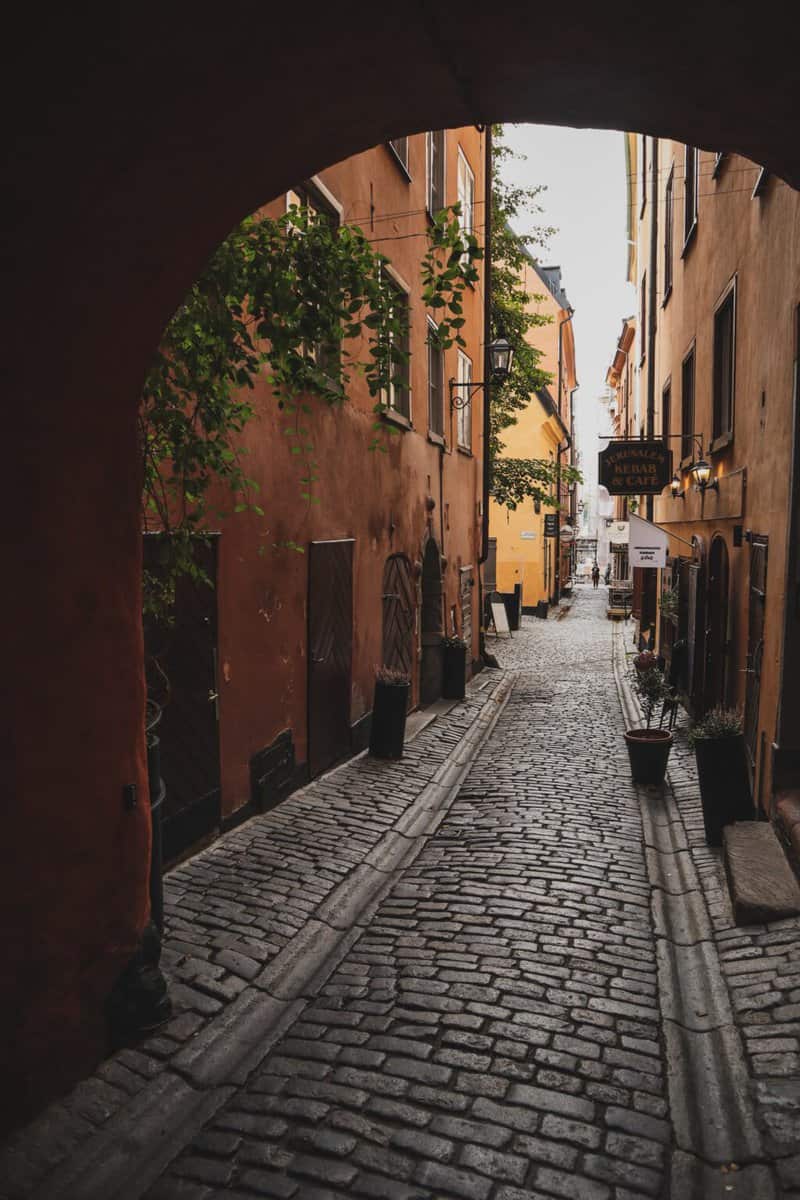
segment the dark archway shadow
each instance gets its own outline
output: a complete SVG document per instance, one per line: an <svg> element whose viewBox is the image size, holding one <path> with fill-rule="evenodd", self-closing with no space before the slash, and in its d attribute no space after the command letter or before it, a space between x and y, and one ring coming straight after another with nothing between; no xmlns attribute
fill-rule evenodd
<svg viewBox="0 0 800 1200"><path fill-rule="evenodd" d="M3 231L8 252L4 268L4 492L8 711L4 725L13 754L0 901L6 918L4 1016L17 1035L4 1075L16 1109L27 1104L27 1080L74 1072L103 1042L102 1005L115 975L136 945L147 916L149 824L143 727L144 695L140 592L141 552L136 414L143 377L164 325L213 249L239 219L301 178L388 138L425 129L501 120L633 129L749 156L796 186L800 183L800 148L795 129L800 97L795 42L776 14L721 0L617 14L590 0L550 9L500 0L491 7L463 0L455 23L445 9L422 2L376 8L356 0L346 10L246 3L229 15L217 4L142 4L52 9L21 8L6 31ZM58 1055L47 1040L53 1028L63 1031ZM42 980L69 980L53 991Z"/></svg>

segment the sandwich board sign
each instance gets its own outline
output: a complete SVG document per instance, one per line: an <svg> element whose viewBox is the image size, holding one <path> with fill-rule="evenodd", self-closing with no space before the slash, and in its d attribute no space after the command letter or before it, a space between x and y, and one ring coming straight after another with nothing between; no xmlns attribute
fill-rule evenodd
<svg viewBox="0 0 800 1200"><path fill-rule="evenodd" d="M511 635L506 607L504 601L491 601L490 605L492 614L492 618L495 629L496 635L506 634L510 639Z"/></svg>

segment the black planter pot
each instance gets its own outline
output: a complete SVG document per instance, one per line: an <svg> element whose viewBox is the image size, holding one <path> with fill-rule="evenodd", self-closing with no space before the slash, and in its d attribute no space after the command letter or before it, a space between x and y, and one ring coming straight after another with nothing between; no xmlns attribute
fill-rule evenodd
<svg viewBox="0 0 800 1200"><path fill-rule="evenodd" d="M407 709L410 684L399 684L376 681L369 742L369 753L375 757L388 758L401 758L403 750Z"/></svg>
<svg viewBox="0 0 800 1200"><path fill-rule="evenodd" d="M628 751L632 777L635 783L650 785L659 785L663 783L670 751L673 741L672 734L665 730L641 729L632 729L625 732L625 739Z"/></svg>
<svg viewBox="0 0 800 1200"><path fill-rule="evenodd" d="M734 822L755 819L743 734L731 737L712 739L698 739L694 745L701 795L706 841L709 846L721 846L723 827Z"/></svg>
<svg viewBox="0 0 800 1200"><path fill-rule="evenodd" d="M467 645L456 645L445 643L443 657L443 685L442 694L445 699L463 699L465 695L466 663Z"/></svg>

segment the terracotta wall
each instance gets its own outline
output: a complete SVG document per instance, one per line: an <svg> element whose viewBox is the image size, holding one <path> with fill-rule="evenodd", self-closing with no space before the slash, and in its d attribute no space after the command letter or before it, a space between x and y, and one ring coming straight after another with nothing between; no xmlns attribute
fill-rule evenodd
<svg viewBox="0 0 800 1200"><path fill-rule="evenodd" d="M462 568L473 567L471 660L478 656L478 560L480 552L482 392L475 394L471 407L472 453L456 447L456 414L450 412L447 381L457 373L455 349L444 353L445 448L428 438L427 310L421 300L420 263L427 244L425 135L409 138L409 171L406 175L389 148L383 145L320 173L318 181L342 207L342 221L359 224L410 289L411 345L411 429L385 420L381 440L387 452L369 451L374 425L373 401L362 378L355 376L344 406L334 410L314 400L309 424L319 478L314 488L319 504L302 500L304 463L291 453L283 429L287 423L266 381L253 393L258 415L246 432L247 470L259 483L264 519L240 513L223 522L219 546L219 596L220 722L223 816L227 817L250 799L249 759L287 729L291 731L298 765L307 761L307 646L309 542L354 538L354 636L350 722L354 725L371 710L375 667L382 661L382 600L384 564L390 554L405 554L412 564L421 564L424 538L433 535L446 561L443 574L448 633L454 606L459 633L462 621L459 588ZM476 177L475 225L482 240L485 136L472 127L446 132L446 203L456 202L459 146ZM483 377L483 275L466 297L464 335L476 382ZM419 698L419 616L416 612L413 699ZM266 210L276 215L285 209L284 196ZM307 552L278 548L288 540L298 543Z"/></svg>
<svg viewBox="0 0 800 1200"><path fill-rule="evenodd" d="M707 556L714 536L725 538L731 568L728 666L728 702L742 706L745 701L749 602L749 533L769 536L767 606L758 729L760 794L765 805L771 790L771 745L774 740L780 691L788 517L792 466L794 359L796 352L796 311L800 296L800 197L777 178L766 179L761 195L752 196L761 168L738 155L726 156L717 167L715 153L700 151L698 219L688 244L684 245L684 145L663 140L659 145L658 222L658 331L655 369L656 433L661 433L663 386L671 379L671 434L681 433L681 364L692 343L695 348L695 430L702 435L704 455L711 463L720 488L700 496L683 471L684 500L673 500L668 491L655 503L655 519L685 540L699 539L698 556ZM736 288L736 325L733 441L711 452L715 308L734 277ZM664 200L669 171L674 170L673 292L664 297ZM652 190L639 221L638 272L649 266L649 225ZM648 371L654 367L645 358L640 379L641 420L645 415ZM673 539L671 553L691 557L692 549ZM734 546L734 529L741 525L745 538L741 546ZM680 464L680 441L672 439L675 466ZM647 173L649 189L652 145L648 139Z"/></svg>

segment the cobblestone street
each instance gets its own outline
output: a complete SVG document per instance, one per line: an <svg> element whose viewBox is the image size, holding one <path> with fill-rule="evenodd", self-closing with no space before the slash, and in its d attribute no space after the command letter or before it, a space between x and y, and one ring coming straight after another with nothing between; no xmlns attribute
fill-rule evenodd
<svg viewBox="0 0 800 1200"><path fill-rule="evenodd" d="M638 1200L650 1197L770 1200L800 1196L797 1075L800 1026L800 924L795 920L743 931L734 928L718 859L703 842L693 761L679 732L666 793L635 788L630 781L619 687L630 630L605 620L606 591L579 590L571 609L546 622L527 618L514 638L491 643L504 671L482 673L467 699L418 734L399 765L360 758L226 837L169 876L165 961L179 1012L167 1028L135 1050L121 1051L73 1094L12 1140L0 1159L6 1197L201 1200L289 1197L306 1200L360 1197L393 1200ZM115 1157L138 1147L143 1168L112 1186ZM455 800L426 826L432 791L451 785ZM372 872L366 909L346 888L368 865ZM164 1107L141 1124L145 1084ZM400 841L404 851L389 870L380 854ZM459 748L473 738L472 766Z"/></svg>

